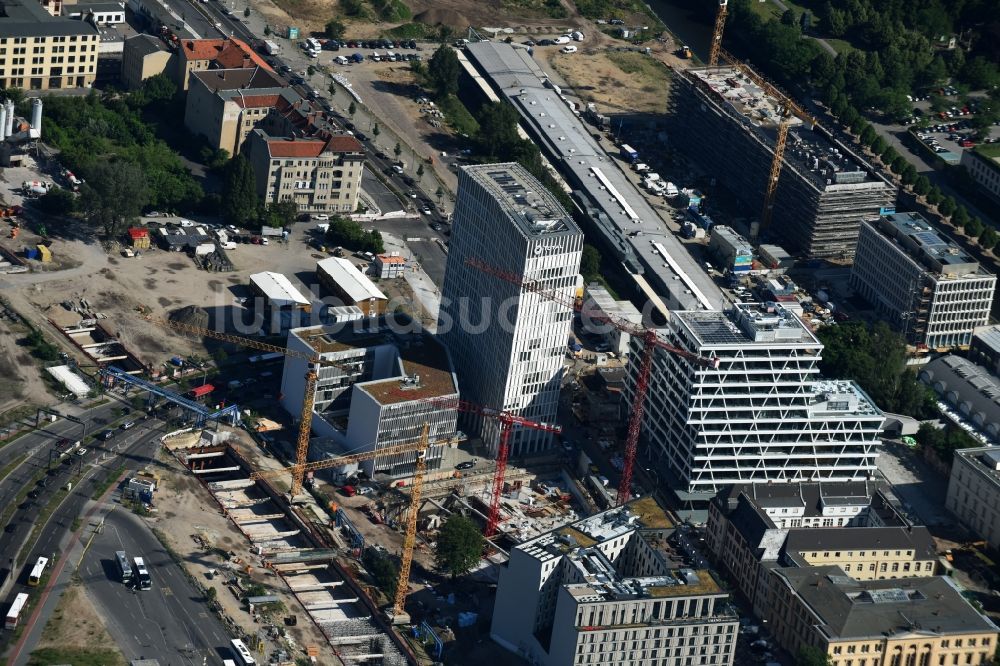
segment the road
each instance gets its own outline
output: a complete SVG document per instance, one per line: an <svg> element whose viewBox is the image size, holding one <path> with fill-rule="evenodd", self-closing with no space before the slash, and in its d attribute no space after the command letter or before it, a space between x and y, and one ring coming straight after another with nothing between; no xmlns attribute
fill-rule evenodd
<svg viewBox="0 0 1000 666"><path fill-rule="evenodd" d="M216 616L210 612L201 595L143 522L125 509L120 508L107 514L102 532L96 535L81 563L79 573L90 597L103 618L109 632L127 660L142 658L156 658L163 664L200 666L207 657L207 663L217 663L228 657L229 636ZM114 559L117 550L125 550L130 557L140 556L145 559L153 580L152 590L136 591L120 583Z"/></svg>

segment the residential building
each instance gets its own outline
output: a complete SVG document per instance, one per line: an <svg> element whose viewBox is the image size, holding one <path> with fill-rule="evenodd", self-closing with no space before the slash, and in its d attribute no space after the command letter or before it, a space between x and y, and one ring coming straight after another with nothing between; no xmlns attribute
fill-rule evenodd
<svg viewBox="0 0 1000 666"><path fill-rule="evenodd" d="M234 37L217 39L179 39L177 68L175 74L175 79L179 87L184 91L188 90L191 73L212 68L227 69L235 69L259 67L269 71L273 71L267 62L243 41Z"/></svg>
<svg viewBox="0 0 1000 666"><path fill-rule="evenodd" d="M982 447L956 451L951 471L945 506L950 511L979 539L985 540L994 549L1000 549L1000 449L993 447Z"/></svg>
<svg viewBox="0 0 1000 666"><path fill-rule="evenodd" d="M942 350L970 345L973 330L988 323L997 278L985 270L978 261L954 242L936 231L918 213L898 213L882 216L876 222L863 222L850 281L852 288L872 304L880 316L902 331L908 343L919 347Z"/></svg>
<svg viewBox="0 0 1000 666"><path fill-rule="evenodd" d="M0 88L20 88L32 90L42 90L91 87L96 77L100 36L96 27L89 22L53 16L36 0L0 0Z"/></svg>
<svg viewBox="0 0 1000 666"><path fill-rule="evenodd" d="M934 575L937 557L932 537L925 527L912 525L897 508L897 501L884 489L871 482L811 483L766 485L744 484L725 489L710 504L706 541L716 560L738 587L757 617L766 617L769 611L771 584L770 571L779 567L806 567L818 565L836 565L858 580Z"/></svg>
<svg viewBox="0 0 1000 666"><path fill-rule="evenodd" d="M360 307L369 316L384 314L389 299L371 280L363 271L363 269L347 258L330 257L317 262L316 275L319 283L344 305Z"/></svg>
<svg viewBox="0 0 1000 666"><path fill-rule="evenodd" d="M673 525L652 498L646 498L565 525L513 547L508 562L500 568L490 636L506 649L539 666L564 666L589 664L685 666L689 664L727 666L733 663L739 620L726 601L728 597L709 570L685 567Z"/></svg>
<svg viewBox="0 0 1000 666"><path fill-rule="evenodd" d="M965 358L952 354L937 357L922 367L918 376L921 381L931 387L943 402L953 409L946 410L946 416L955 419L962 419L968 424L971 435L981 439L984 443L1000 441L1000 391L1000 378L986 369Z"/></svg>
<svg viewBox="0 0 1000 666"><path fill-rule="evenodd" d="M287 347L337 364L318 367L313 406L312 431L324 439L311 450L310 459L320 459L418 441L425 423L429 426L429 441L439 443L429 448L426 458L428 469L440 469L445 450L464 437L457 429L458 385L447 350L431 337L420 333L396 334L383 319L365 319L363 325L309 327L290 330ZM281 404L293 416L300 414L305 394L305 376L309 360L286 355L282 379ZM413 475L416 453L387 454L362 463L359 467L371 477L381 473L396 478Z"/></svg>
<svg viewBox="0 0 1000 666"><path fill-rule="evenodd" d="M573 300L583 244L583 234L555 197L522 166L510 163L472 166L461 168L437 331L453 354L461 382L463 396L476 403L541 422L555 423L566 347L574 313L563 304L551 302L539 294L485 272L467 263L481 261ZM511 456L543 451L551 445L550 433L525 428L515 430L510 436ZM494 419L475 419L469 424L495 452L499 444L499 425Z"/></svg>
<svg viewBox="0 0 1000 666"><path fill-rule="evenodd" d="M986 666L996 651L998 628L971 605L950 577L934 577L857 581L834 566L777 569L773 574L775 599L767 626L779 645L794 656L802 647L813 647L828 655L833 666Z"/></svg>
<svg viewBox="0 0 1000 666"><path fill-rule="evenodd" d="M373 271L373 275L381 279L390 279L402 277L406 268L407 260L397 253L393 252L388 254L380 254L376 255L372 266Z"/></svg>
<svg viewBox="0 0 1000 666"><path fill-rule="evenodd" d="M146 34L139 34L124 40L122 59L122 82L129 89L136 89L147 79L157 75L173 71L176 66L176 56L160 38Z"/></svg>
<svg viewBox="0 0 1000 666"><path fill-rule="evenodd" d="M185 107L185 126L195 134L204 137L212 148L225 151L232 156L237 155L251 130L264 125L270 112L280 106L293 105L302 98L272 71L258 67L232 69L212 69L192 72L189 78L189 87Z"/></svg>
<svg viewBox="0 0 1000 666"><path fill-rule="evenodd" d="M800 319L780 304L741 303L721 312L675 311L660 335L665 342L715 363L697 364L685 357L658 347L654 353L643 419L644 450L655 469L689 509L707 511L707 501L726 485L741 483L787 483L805 481L861 481L875 474L883 415L863 390L851 381L820 380L817 376L823 345ZM634 399L638 364L630 364L625 398L630 405ZM633 341L633 353L641 354L641 341Z"/></svg>
<svg viewBox="0 0 1000 666"><path fill-rule="evenodd" d="M994 150L994 146L990 146L989 153L985 147L978 147L971 149L967 149L962 152L961 164L970 176L979 186L986 195L995 201L1000 202L1000 162Z"/></svg>
<svg viewBox="0 0 1000 666"><path fill-rule="evenodd" d="M762 211L779 122L789 123L780 179L774 200L771 227L760 232L764 238L778 239L788 249L810 257L850 259L854 255L861 220L873 220L896 204L897 188L859 155L819 125L807 124L795 116L784 118L783 103L740 71L729 66L682 69L672 80L669 101L668 129L673 146L699 163L705 171L717 178L740 202L745 210Z"/></svg>
<svg viewBox="0 0 1000 666"><path fill-rule="evenodd" d="M608 321L621 322L641 327L643 323L642 315L632 302L627 300L615 300L606 288L597 283L592 283L587 285L584 291L584 307L581 314L584 319L585 328L601 335L604 341L599 350L612 352L619 357L627 355L629 351L630 334L612 325Z"/></svg>
<svg viewBox="0 0 1000 666"><path fill-rule="evenodd" d="M978 328L973 332L972 339L968 353L968 359L988 370L992 375L1000 375L1000 325L991 325Z"/></svg>
<svg viewBox="0 0 1000 666"><path fill-rule="evenodd" d="M360 142L351 135L322 133L314 138L274 137L259 128L252 130L242 150L253 167L258 195L265 203L289 200L296 204L300 213L351 213L356 211L365 157L364 149Z"/></svg>

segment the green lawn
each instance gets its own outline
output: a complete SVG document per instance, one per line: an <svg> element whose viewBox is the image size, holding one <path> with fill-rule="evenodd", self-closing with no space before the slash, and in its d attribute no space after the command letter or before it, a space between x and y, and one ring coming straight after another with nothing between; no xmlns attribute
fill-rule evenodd
<svg viewBox="0 0 1000 666"><path fill-rule="evenodd" d="M848 41L842 39L828 38L823 39L840 54L847 53L855 49Z"/></svg>
<svg viewBox="0 0 1000 666"><path fill-rule="evenodd" d="M979 153L990 158L1000 158L1000 143L996 143L992 144L983 144L979 145L974 149Z"/></svg>
<svg viewBox="0 0 1000 666"><path fill-rule="evenodd" d="M752 1L750 4L750 8L764 20L769 20L773 18L780 18L781 13L778 7L772 2L760 2Z"/></svg>
<svg viewBox="0 0 1000 666"><path fill-rule="evenodd" d="M478 131L478 123L461 101L455 95L450 95L444 98L437 99L438 106L445 115L445 121L457 132L470 136L474 136Z"/></svg>

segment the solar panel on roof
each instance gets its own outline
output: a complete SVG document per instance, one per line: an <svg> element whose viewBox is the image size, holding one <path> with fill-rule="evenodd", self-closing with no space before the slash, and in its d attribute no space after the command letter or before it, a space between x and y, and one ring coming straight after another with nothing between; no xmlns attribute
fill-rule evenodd
<svg viewBox="0 0 1000 666"><path fill-rule="evenodd" d="M909 601L909 596L903 589L893 588L895 589L875 590L868 591L873 603L877 604L884 603L897 603Z"/></svg>

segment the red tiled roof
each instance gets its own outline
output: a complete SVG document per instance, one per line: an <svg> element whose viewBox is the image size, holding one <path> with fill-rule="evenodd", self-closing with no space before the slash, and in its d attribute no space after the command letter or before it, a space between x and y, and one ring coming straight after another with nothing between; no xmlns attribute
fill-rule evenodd
<svg viewBox="0 0 1000 666"><path fill-rule="evenodd" d="M145 238L149 236L149 230L146 228L129 228L128 231L130 238L135 239Z"/></svg>
<svg viewBox="0 0 1000 666"><path fill-rule="evenodd" d="M402 257L397 255L392 255L380 254L376 256L380 262L386 264L405 264L406 260Z"/></svg>
<svg viewBox="0 0 1000 666"><path fill-rule="evenodd" d="M327 150L333 152L341 153L346 152L363 152L363 146L357 139L352 136L346 135L335 135L330 137L327 143Z"/></svg>
<svg viewBox="0 0 1000 666"><path fill-rule="evenodd" d="M273 71L266 61L255 52L244 42L235 38L227 39L201 39L197 40L187 39L181 40L181 46L186 60L213 60L226 68L239 68L245 65L248 58L251 64Z"/></svg>
<svg viewBox="0 0 1000 666"><path fill-rule="evenodd" d="M206 384L193 388L189 393L194 397L200 397L208 394L214 391L215 387L211 384Z"/></svg>
<svg viewBox="0 0 1000 666"><path fill-rule="evenodd" d="M363 148L359 141L353 137L346 135L330 136L327 140L313 139L269 139L268 144L271 157L317 157L324 152L333 152L337 153L350 152L362 152Z"/></svg>
<svg viewBox="0 0 1000 666"><path fill-rule="evenodd" d="M233 101L242 108L250 108L273 107L282 99L280 95L276 94L268 95L242 95L233 98Z"/></svg>

